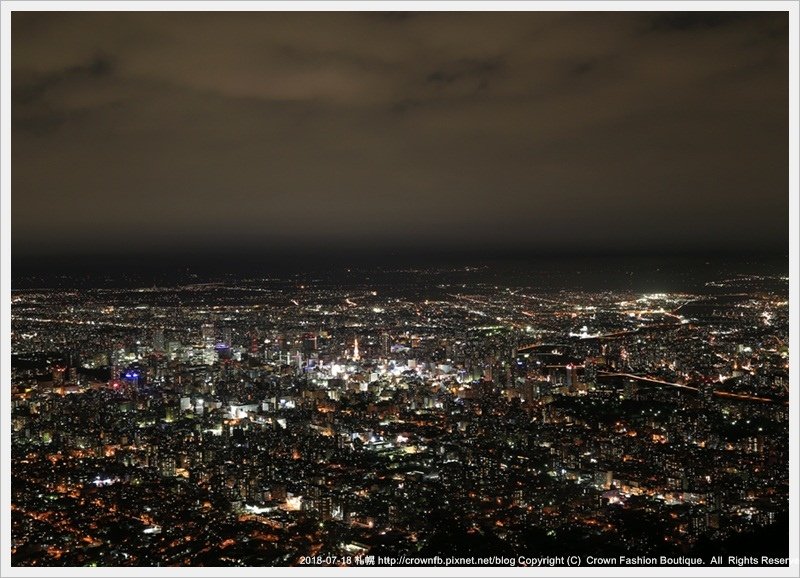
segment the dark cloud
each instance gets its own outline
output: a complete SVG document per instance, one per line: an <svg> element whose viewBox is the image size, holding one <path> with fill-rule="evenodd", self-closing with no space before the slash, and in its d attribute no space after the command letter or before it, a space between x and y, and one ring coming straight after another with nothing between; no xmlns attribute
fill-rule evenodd
<svg viewBox="0 0 808 578"><path fill-rule="evenodd" d="M477 81L486 79L499 70L502 66L498 59L490 59L486 60L478 59L470 59L456 61L439 68L428 75L427 82L448 83L455 82L462 79L469 78Z"/></svg>
<svg viewBox="0 0 808 578"><path fill-rule="evenodd" d="M687 31L691 30L710 29L730 25L741 21L754 19L758 14L751 12L703 12L685 12L659 13L652 18L651 27L655 30Z"/></svg>
<svg viewBox="0 0 808 578"><path fill-rule="evenodd" d="M578 62L572 66L572 71L573 75L584 75L593 71L596 65L594 60L591 59L579 62Z"/></svg>
<svg viewBox="0 0 808 578"><path fill-rule="evenodd" d="M374 19L386 20L392 22L398 22L411 19L417 15L415 12L398 12L392 11L390 12L370 12L366 13L367 16Z"/></svg>
<svg viewBox="0 0 808 578"><path fill-rule="evenodd" d="M63 83L74 83L106 77L111 74L113 67L111 61L103 57L97 56L88 62L71 66L61 70L42 75L27 81L18 82L14 89L13 96L15 104L25 105L41 99L46 93Z"/></svg>
<svg viewBox="0 0 808 578"><path fill-rule="evenodd" d="M787 62L787 13L186 13L121 12L15 13L12 18L12 235L15 254L67 251L116 252L184 249L282 252L297 248L347 253L361 248L414 247L432 251L472 250L575 251L785 250L787 242Z"/></svg>

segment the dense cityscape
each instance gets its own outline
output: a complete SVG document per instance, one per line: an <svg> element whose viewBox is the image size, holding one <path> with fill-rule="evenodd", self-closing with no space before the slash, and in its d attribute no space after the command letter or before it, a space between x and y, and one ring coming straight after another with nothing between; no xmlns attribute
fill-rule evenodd
<svg viewBox="0 0 808 578"><path fill-rule="evenodd" d="M538 284L503 284L483 266L453 269L417 268L356 275L347 283L315 275L259 276L212 281L188 278L176 284L15 289L12 294L12 564L18 566L263 566L409 565L453 557L466 566L489 555L488 565L566 565L567 555L580 555L582 565L779 565L787 555L788 465L788 278L782 275L722 275L684 291L650 293L627 289L547 289Z"/></svg>
<svg viewBox="0 0 808 578"><path fill-rule="evenodd" d="M18 576L97 566L121 573L194 573L198 567L230 567L232 575L388 572L469 574L578 574L700 567L695 577L759 566L779 575L798 573L797 394L797 283L795 133L798 29L796 1L756 4L681 2L554 6L541 2L290 4L264 0L237 7L216 1L149 4L148 9L67 3L3 3L2 33L11 65L3 119L14 145L5 149L2 204L7 308L3 448L7 466L0 573Z"/></svg>

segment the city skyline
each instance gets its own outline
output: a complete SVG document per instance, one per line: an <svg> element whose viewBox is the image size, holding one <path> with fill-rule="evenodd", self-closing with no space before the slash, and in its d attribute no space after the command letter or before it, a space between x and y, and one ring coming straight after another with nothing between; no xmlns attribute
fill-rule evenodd
<svg viewBox="0 0 808 578"><path fill-rule="evenodd" d="M787 14L774 12L482 13L239 13L15 12L12 17L13 246L17 263L30 257L218 252L225 254L432 254L506 256L510 254L787 254Z"/></svg>
<svg viewBox="0 0 808 578"><path fill-rule="evenodd" d="M567 568L698 568L709 575L747 566L792 573L799 564L795 434L797 274L792 188L794 61L795 6L773 11L559 12L274 12L272 3L248 3L256 11L31 11L3 6L11 44L11 135L9 287L7 371L6 489L4 573L35 567L176 568L266 568L399 567L439 576L451 567L528 567L541 574Z"/></svg>

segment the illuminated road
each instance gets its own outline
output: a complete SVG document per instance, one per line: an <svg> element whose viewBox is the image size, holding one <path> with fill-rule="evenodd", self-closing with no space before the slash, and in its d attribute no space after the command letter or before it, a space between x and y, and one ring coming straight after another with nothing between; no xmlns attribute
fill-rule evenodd
<svg viewBox="0 0 808 578"><path fill-rule="evenodd" d="M714 395L722 397L745 400L764 402L771 403L776 400L769 398L754 396L743 394L738 394L730 392L724 391L719 391L714 391ZM784 403L788 403L787 401Z"/></svg>
<svg viewBox="0 0 808 578"><path fill-rule="evenodd" d="M624 373L599 372L601 375L613 377L626 377L642 381L645 381L661 385L680 388L698 392L698 388L682 384L674 383L636 375ZM721 390L714 390L713 394L717 396L722 397L743 400L755 401L767 403L771 403L775 401L771 398L761 397L735 393Z"/></svg>
<svg viewBox="0 0 808 578"><path fill-rule="evenodd" d="M622 373L602 372L598 372L602 375L613 377L626 377L634 379L658 384L667 386L680 388L698 392L698 388L681 384L659 380L647 377L640 376L632 374Z"/></svg>

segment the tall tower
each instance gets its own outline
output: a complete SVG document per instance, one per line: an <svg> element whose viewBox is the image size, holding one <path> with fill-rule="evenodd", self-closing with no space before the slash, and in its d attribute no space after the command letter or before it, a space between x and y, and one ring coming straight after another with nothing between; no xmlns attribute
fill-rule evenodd
<svg viewBox="0 0 808 578"><path fill-rule="evenodd" d="M360 357L359 350L358 341L358 337L355 337L354 341L353 358L354 361L359 361Z"/></svg>

